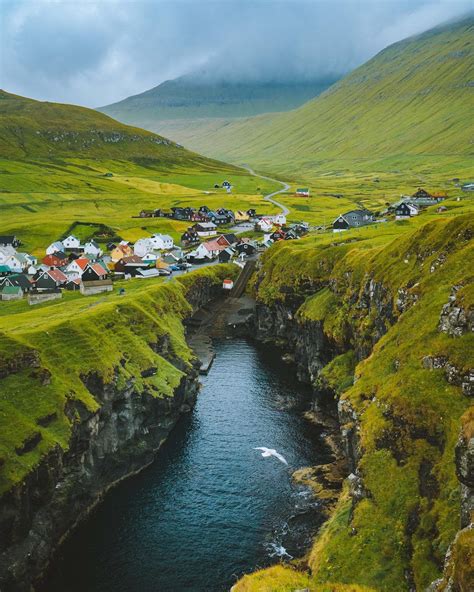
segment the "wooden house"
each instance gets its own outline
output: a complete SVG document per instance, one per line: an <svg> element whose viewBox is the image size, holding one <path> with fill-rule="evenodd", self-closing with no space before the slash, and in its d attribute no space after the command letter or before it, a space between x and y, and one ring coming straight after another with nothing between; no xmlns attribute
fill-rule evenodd
<svg viewBox="0 0 474 592"><path fill-rule="evenodd" d="M411 203L407 202L402 202L396 207L395 211L395 215L396 219L406 219L416 215L419 213L419 208L415 205Z"/></svg>
<svg viewBox="0 0 474 592"><path fill-rule="evenodd" d="M196 244L199 243L199 236L197 232L193 227L187 229L185 233L182 234L181 239L181 243L184 247L188 247Z"/></svg>
<svg viewBox="0 0 474 592"><path fill-rule="evenodd" d="M59 269L55 268L51 268L51 269L39 272L34 276L33 281L34 286L37 291L54 290L65 286L68 281L68 276Z"/></svg>
<svg viewBox="0 0 474 592"><path fill-rule="evenodd" d="M228 247L223 250L219 252L218 257L219 262L222 263L228 263L232 259L235 254L235 252L232 247Z"/></svg>
<svg viewBox="0 0 474 592"><path fill-rule="evenodd" d="M369 210L353 210L339 216L336 219L333 223L333 232L338 232L350 229L351 228L356 228L364 226L371 224L374 220L374 216Z"/></svg>
<svg viewBox="0 0 474 592"><path fill-rule="evenodd" d="M20 246L21 242L16 236L17 235L0 235L0 246L4 247L8 247L8 246L12 247L16 249Z"/></svg>
<svg viewBox="0 0 474 592"><path fill-rule="evenodd" d="M250 220L250 216L248 212L238 210L234 212L234 216L235 222L245 222Z"/></svg>
<svg viewBox="0 0 474 592"><path fill-rule="evenodd" d="M123 257L127 257L133 255L133 250L131 246L127 243L120 243L114 247L111 252L110 255L112 262L116 262L123 258Z"/></svg>
<svg viewBox="0 0 474 592"><path fill-rule="evenodd" d="M51 254L47 254L42 260L42 264L48 267L63 267L69 264L69 260L66 254L62 252L56 252Z"/></svg>
<svg viewBox="0 0 474 592"><path fill-rule="evenodd" d="M201 222L193 226L193 228L196 232L199 237L208 237L213 235L216 233L217 225L211 222Z"/></svg>
<svg viewBox="0 0 474 592"><path fill-rule="evenodd" d="M141 258L135 255L124 257L118 261L115 265L115 272L127 275L134 277L137 273L138 269L147 267L146 266Z"/></svg>
<svg viewBox="0 0 474 592"><path fill-rule="evenodd" d="M33 283L26 274L11 274L2 279L1 286L18 286L22 289L23 293L28 293L32 291L33 287Z"/></svg>
<svg viewBox="0 0 474 592"><path fill-rule="evenodd" d="M107 279L108 272L100 263L94 262L88 264L84 270L82 274L82 278L81 278L83 282L90 281L95 281Z"/></svg>
<svg viewBox="0 0 474 592"><path fill-rule="evenodd" d="M253 241L248 241L250 242L241 242L236 245L235 248L238 254L244 254L248 256L251 256L255 254L257 250L257 246L256 245Z"/></svg>

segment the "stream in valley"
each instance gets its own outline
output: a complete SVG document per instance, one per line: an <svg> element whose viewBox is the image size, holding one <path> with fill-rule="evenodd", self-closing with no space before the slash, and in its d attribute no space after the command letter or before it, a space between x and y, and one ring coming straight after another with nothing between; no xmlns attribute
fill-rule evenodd
<svg viewBox="0 0 474 592"><path fill-rule="evenodd" d="M222 339L215 343L217 356L209 374L202 378L203 386L193 413L183 417L159 452L155 462L140 474L125 481L109 493L102 504L80 525L55 558L52 570L43 587L49 592L217 592L228 590L239 576L256 568L278 562L285 552L293 556L301 555L321 521L321 511L309 491L292 483L291 474L297 468L329 461L329 454L321 439L320 430L301 416L309 404L310 391L297 382L292 369L282 363L279 352L243 339ZM264 458L253 447L273 447L288 460L288 467L275 458Z"/></svg>

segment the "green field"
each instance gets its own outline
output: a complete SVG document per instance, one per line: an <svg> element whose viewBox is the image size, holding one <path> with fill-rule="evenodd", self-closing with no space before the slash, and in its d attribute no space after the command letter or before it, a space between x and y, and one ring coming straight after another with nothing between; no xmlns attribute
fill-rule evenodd
<svg viewBox="0 0 474 592"><path fill-rule="evenodd" d="M1 159L0 164L0 231L4 234L12 233L19 236L23 243L22 249L40 255L51 242L63 236L74 222L105 224L118 236L131 241L154 232L165 232L177 240L190 223L161 218L146 219L134 218L142 209L167 208L172 206L187 205L198 207L205 204L212 208L225 207L233 209L247 209L251 207L269 214L278 211L276 207L263 201L261 195L278 186L236 170L216 169L212 172L207 170L176 168L171 172L150 166L144 167L129 161L117 161L77 159L40 161L16 161ZM221 182L226 178L236 185L232 194L212 188L216 182ZM114 177L106 178L102 176L105 171L113 172Z"/></svg>
<svg viewBox="0 0 474 592"><path fill-rule="evenodd" d="M23 249L39 255L53 241L63 236L74 222L105 224L116 235L131 241L155 231L170 233L176 240L187 227L188 223L162 219L134 219L142 209L167 208L174 205L228 207L232 209L265 208L265 212L272 213L277 209L263 202L261 195L280 187L275 183L260 179L239 168L194 154L155 134L121 124L100 113L86 108L35 101L0 92L0 232L4 234L14 233L23 241ZM232 195L213 187L226 179L234 185Z"/></svg>

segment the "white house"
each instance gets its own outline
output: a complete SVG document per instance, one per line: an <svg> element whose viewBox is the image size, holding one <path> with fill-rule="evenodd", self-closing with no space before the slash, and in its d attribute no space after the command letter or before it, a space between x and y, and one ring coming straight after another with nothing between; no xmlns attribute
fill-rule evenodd
<svg viewBox="0 0 474 592"><path fill-rule="evenodd" d="M152 243L154 249L165 250L169 250L173 248L174 244L173 238L168 235L160 234L154 234L151 238Z"/></svg>
<svg viewBox="0 0 474 592"><path fill-rule="evenodd" d="M50 255L55 253L64 251L64 246L62 242L60 241L55 241L48 246L46 250L46 255Z"/></svg>
<svg viewBox="0 0 474 592"><path fill-rule="evenodd" d="M148 265L153 264L155 264L159 257L160 256L155 253L151 252L146 252L142 257L143 262ZM138 253L134 253L137 254L138 256Z"/></svg>
<svg viewBox="0 0 474 592"><path fill-rule="evenodd" d="M134 254L140 257L144 257L148 253L154 249L154 244L151 238L141 238L135 242L134 247Z"/></svg>
<svg viewBox="0 0 474 592"><path fill-rule="evenodd" d="M309 188L297 188L295 194L296 196L301 197L309 197L310 193Z"/></svg>
<svg viewBox="0 0 474 592"><path fill-rule="evenodd" d="M273 227L273 221L269 218L264 217L257 221L256 225L257 229L263 232L270 232Z"/></svg>
<svg viewBox="0 0 474 592"><path fill-rule="evenodd" d="M8 258L16 253L16 249L12 246L2 246L4 247L0 247L0 265L4 265Z"/></svg>
<svg viewBox="0 0 474 592"><path fill-rule="evenodd" d="M26 259L28 261L29 265L35 266L38 262L37 258L32 255L28 253L21 253Z"/></svg>
<svg viewBox="0 0 474 592"><path fill-rule="evenodd" d="M62 241L63 247L66 249L78 249L81 247L80 240L76 237L74 235L70 235Z"/></svg>
<svg viewBox="0 0 474 592"><path fill-rule="evenodd" d="M102 255L102 251L98 244L93 240L88 240L84 245L84 252L85 254L90 255L94 257L99 257Z"/></svg>
<svg viewBox="0 0 474 592"><path fill-rule="evenodd" d="M65 269L65 272L70 280L78 279L81 278L84 271L89 264L89 260L85 258L79 258L69 263Z"/></svg>
<svg viewBox="0 0 474 592"><path fill-rule="evenodd" d="M213 259L218 256L220 252L226 248L226 245L222 245L216 240L212 240L200 244L193 253L193 257L196 259Z"/></svg>
<svg viewBox="0 0 474 592"><path fill-rule="evenodd" d="M281 226L282 226L286 224L286 216L283 214L278 214L273 217L274 224Z"/></svg>
<svg viewBox="0 0 474 592"><path fill-rule="evenodd" d="M22 253L16 253L9 256L6 260L4 264L9 266L12 271L16 273L19 273L28 268L31 264L28 258Z"/></svg>

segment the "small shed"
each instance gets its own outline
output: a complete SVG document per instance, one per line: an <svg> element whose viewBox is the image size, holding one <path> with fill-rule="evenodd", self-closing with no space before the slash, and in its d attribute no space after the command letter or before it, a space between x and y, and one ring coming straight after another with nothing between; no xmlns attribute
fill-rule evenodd
<svg viewBox="0 0 474 592"><path fill-rule="evenodd" d="M297 188L295 194L298 197L309 197L310 193L309 188Z"/></svg>
<svg viewBox="0 0 474 592"><path fill-rule="evenodd" d="M86 281L81 283L80 288L80 292L84 295L92 295L105 292L113 292L113 282L109 279L103 279L105 280Z"/></svg>
<svg viewBox="0 0 474 592"><path fill-rule="evenodd" d="M223 286L223 290L229 291L233 289L234 285L234 283L232 279L225 279L224 278L222 288Z"/></svg>
<svg viewBox="0 0 474 592"><path fill-rule="evenodd" d="M0 297L2 301L19 300L23 298L23 291L20 286L4 286L0 293Z"/></svg>

